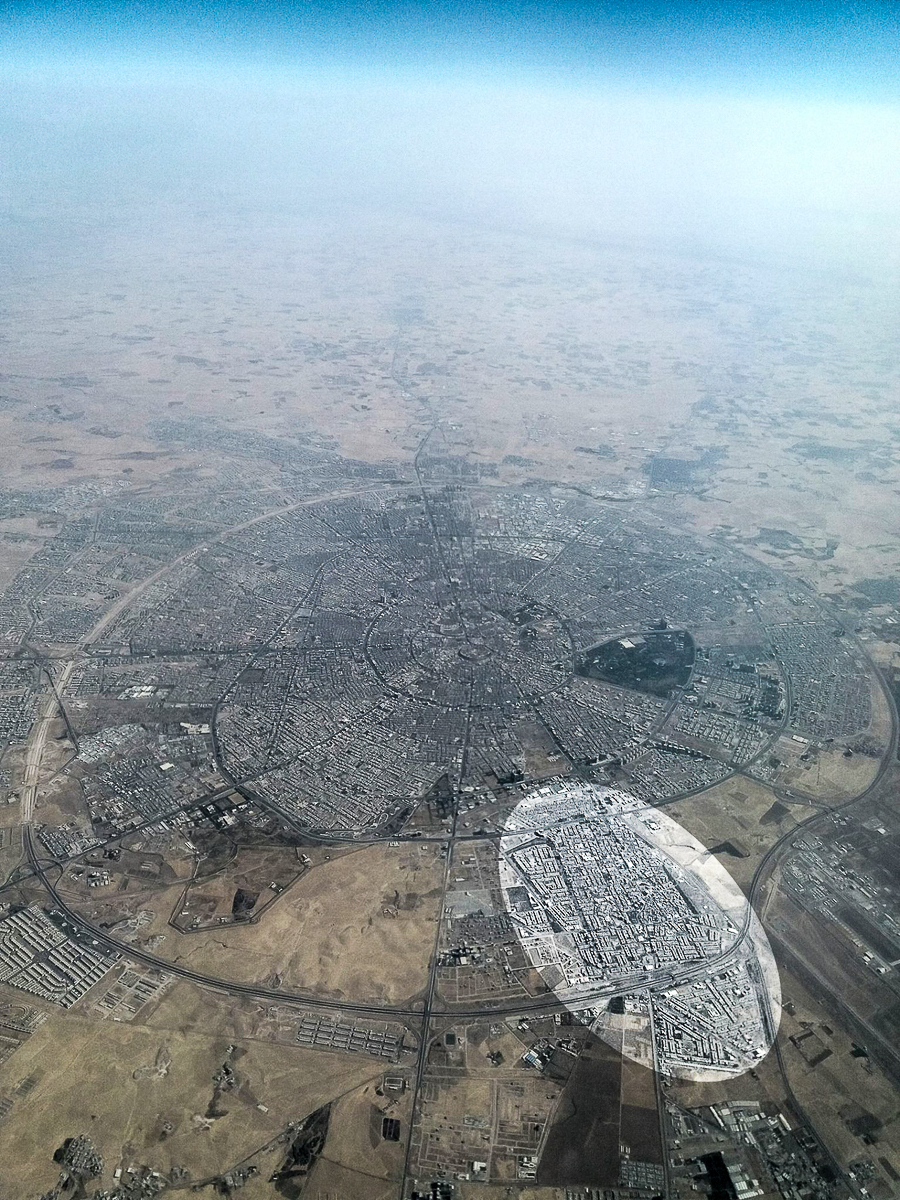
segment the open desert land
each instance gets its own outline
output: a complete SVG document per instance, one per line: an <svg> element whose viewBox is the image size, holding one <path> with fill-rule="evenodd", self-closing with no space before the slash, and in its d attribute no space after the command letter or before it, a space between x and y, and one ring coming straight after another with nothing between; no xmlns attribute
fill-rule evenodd
<svg viewBox="0 0 900 1200"><path fill-rule="evenodd" d="M60 439L37 447L16 469L46 475L51 461L60 477L133 475L135 482L185 466L184 451L165 444L160 421L213 414L233 427L274 435L330 436L349 456L403 462L438 404L449 428L485 463L499 464L546 478L589 482L598 475L636 484L651 452L692 460L713 449L721 458L722 507L733 507L739 493L774 491L782 512L795 512L799 493L822 491L797 482L779 499L777 462L766 480L726 463L743 452L758 465L780 445L798 446L785 465L803 470L802 446L842 434L841 422L850 390L860 398L868 423L891 422L888 396L895 381L883 322L870 317L865 287L850 281L828 294L776 269L606 248L583 240L540 239L432 226L413 239L381 223L335 240L320 226L284 225L280 249L270 226L199 227L172 214L165 242L123 227L105 256L60 276L31 323L14 329L4 416L23 432ZM864 455L885 458L876 434L853 453L857 474ZM141 296L123 284L131 259L143 263ZM827 453L807 469L835 468ZM239 274L232 251L243 248Z"/></svg>
<svg viewBox="0 0 900 1200"><path fill-rule="evenodd" d="M860 280L798 280L772 267L631 254L591 244L432 229L412 253L386 227L372 226L366 244L332 245L321 230L284 228L281 254L249 223L230 232L170 226L172 258L144 246L145 291L138 298L115 279L127 270L114 251L69 278L56 276L54 296L11 337L2 416L7 443L24 448L11 462L14 484L100 485L130 491L196 474L209 479L223 459L170 436L173 422L206 422L264 437L322 439L347 455L406 469L421 440L438 423L443 447L496 479L559 481L633 499L651 490L697 531L715 533L840 598L871 573L873 556L884 579L900 566L891 498L900 479L892 402L897 382L884 315ZM654 457L682 464L679 484L650 465ZM237 242L245 252L239 280L226 251ZM8 539L40 534L9 524ZM848 437L848 404L861 430ZM386 271L383 262L404 262L404 270Z"/></svg>
<svg viewBox="0 0 900 1200"><path fill-rule="evenodd" d="M22 861L23 855L21 826L18 805L5 805L0 808L0 883L5 883Z"/></svg>
<svg viewBox="0 0 900 1200"><path fill-rule="evenodd" d="M296 1122L351 1088L382 1078L384 1064L367 1056L346 1056L234 1038L199 1025L167 1030L94 1018L74 1011L49 1017L19 1050L4 1072L4 1091L14 1102L0 1129L4 1189L9 1196L33 1196L55 1184L59 1172L51 1157L56 1147L70 1131L84 1131L93 1139L106 1163L105 1183L111 1184L114 1168L151 1160L164 1175L175 1167L186 1167L193 1182L222 1174Z"/></svg>
<svg viewBox="0 0 900 1200"><path fill-rule="evenodd" d="M780 838L817 811L804 802L795 803L781 802L772 788L740 773L713 787L666 806L666 813L690 831L699 841L718 857L725 868L742 887L747 888L762 857Z"/></svg>
<svg viewBox="0 0 900 1200"><path fill-rule="evenodd" d="M409 1118L409 1093L396 1098L379 1080L367 1083L337 1100L331 1111L328 1139L310 1176L308 1187L312 1195L333 1193L354 1200L378 1200L395 1195L402 1178L406 1137ZM396 1141L388 1123L397 1122Z"/></svg>
<svg viewBox="0 0 900 1200"><path fill-rule="evenodd" d="M599 255L589 246L431 227L412 240L382 224L333 239L320 227L284 226L282 250L270 227L200 228L186 225L169 224L165 244L127 229L105 258L56 281L32 325L18 329L9 383L41 390L34 416L56 418L56 442L43 451L48 460L73 462L57 471L75 476L102 461L101 474L122 473L118 436L153 435L153 421L211 412L265 434L302 431L334 437L346 453L372 459L405 458L401 445L431 399L440 401L450 420L494 412L481 426L479 454L499 462L511 442L503 407L514 401L525 415L525 445L555 458L553 443L559 425L580 439L586 397L601 426L610 426L610 400L658 415L664 396L677 421L694 399L691 354L675 351L670 322L679 304L677 275L659 301L644 274L665 285L666 267L651 263L635 268L626 255ZM142 257L144 289L139 297L115 278L128 273L121 252ZM681 333L702 353L702 323L683 313ZM231 252L236 238L244 248L239 276ZM632 335L639 318L647 331L640 339ZM108 422L115 401L120 419ZM103 431L79 437L82 428ZM36 460L20 469L42 469ZM661 361L654 378L654 350Z"/></svg>
<svg viewBox="0 0 900 1200"><path fill-rule="evenodd" d="M314 996L371 1004L413 1002L426 985L429 959L435 941L443 868L438 847L408 843L399 851L383 843L342 854L307 871L262 914L258 923L228 924L181 932L169 921L173 914L180 918L185 880L138 891L132 889L107 897L104 891L68 888L65 895L92 921L108 927L138 912L152 913L152 920L142 925L135 944L154 944L160 958L198 972L238 982L272 984Z"/></svg>

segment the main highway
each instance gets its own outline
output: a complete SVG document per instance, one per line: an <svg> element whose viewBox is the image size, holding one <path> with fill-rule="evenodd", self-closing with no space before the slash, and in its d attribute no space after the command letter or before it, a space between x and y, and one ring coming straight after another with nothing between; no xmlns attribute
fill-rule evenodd
<svg viewBox="0 0 900 1200"><path fill-rule="evenodd" d="M71 923L99 946L203 987L233 996L358 1013L376 1017L423 1021L426 1004L390 1005L325 998L235 981L198 972L134 946L99 928L71 906L61 895L49 872L61 870L61 864L41 857L35 844L32 822L40 763L56 693L50 692L46 711L36 725L26 760L26 781L23 791L23 848L34 877L41 883L54 907ZM636 990L667 988L699 979L732 956L749 932L760 892L775 867L796 839L827 825L836 816L857 807L878 791L885 775L897 758L898 720L892 697L888 697L891 720L889 747L872 782L857 795L829 808L818 810L786 832L772 844L757 864L747 892L749 902L736 940L720 954L671 972L643 973L612 981L603 987L565 996L522 997L496 1004L482 1003L473 1008L446 1006L446 1015L461 1018L474 1018L587 1007ZM429 992L434 988L434 962L430 967ZM446 837L449 863L452 841L460 836ZM437 1004L427 1006L437 1016ZM366 845L366 839L353 839L357 844ZM881 687L887 690L883 680L878 676Z"/></svg>

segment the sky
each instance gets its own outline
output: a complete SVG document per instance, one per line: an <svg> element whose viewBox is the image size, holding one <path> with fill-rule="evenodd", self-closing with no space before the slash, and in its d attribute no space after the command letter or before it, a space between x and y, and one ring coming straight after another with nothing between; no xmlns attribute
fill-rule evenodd
<svg viewBox="0 0 900 1200"><path fill-rule="evenodd" d="M50 4L13 1L3 9L0 30L14 60L113 65L123 69L139 64L190 64L197 68L295 74L312 71L428 79L493 77L512 82L612 85L641 83L682 90L726 90L764 94L771 91L820 97L896 101L899 95L900 16L892 0L808 0L774 4L771 0L597 0L593 3L551 3L532 0L495 0L491 3L450 3L433 0L329 0L182 3L141 0L117 4L86 0Z"/></svg>
<svg viewBox="0 0 900 1200"><path fill-rule="evenodd" d="M319 0L246 4L11 3L0 19L0 50L8 67L0 89L0 151L6 164L8 212L19 220L63 204L69 212L194 203L350 206L602 237L697 243L753 254L806 253L879 266L896 263L900 226L900 5L850 0L592 3L324 3Z"/></svg>

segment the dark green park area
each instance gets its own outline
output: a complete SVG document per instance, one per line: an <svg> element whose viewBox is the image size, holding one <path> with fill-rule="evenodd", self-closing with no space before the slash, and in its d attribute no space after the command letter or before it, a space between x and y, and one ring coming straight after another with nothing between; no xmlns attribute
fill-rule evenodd
<svg viewBox="0 0 900 1200"><path fill-rule="evenodd" d="M587 650L580 655L576 668L577 674L662 697L668 697L675 688L684 686L690 678L695 655L694 641L686 630L654 630L618 638Z"/></svg>

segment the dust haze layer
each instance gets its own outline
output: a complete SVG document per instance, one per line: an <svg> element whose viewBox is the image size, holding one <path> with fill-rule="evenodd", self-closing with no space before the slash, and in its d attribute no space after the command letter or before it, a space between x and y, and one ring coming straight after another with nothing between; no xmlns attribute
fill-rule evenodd
<svg viewBox="0 0 900 1200"><path fill-rule="evenodd" d="M0 113L0 135L10 169L8 209L14 253L27 256L37 234L52 236L64 261L68 244L134 212L166 220L177 203L204 210L208 222L238 207L332 212L338 204L351 220L373 213L605 239L638 239L658 246L878 269L895 266L900 220L900 112L897 95L900 23L892 6L876 5L665 5L471 7L452 13L430 5L259 7L225 6L213 16L189 5L177 19L151 4L117 17L105 6L38 6L22 9L0 28L11 66Z"/></svg>

